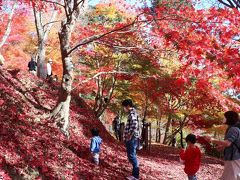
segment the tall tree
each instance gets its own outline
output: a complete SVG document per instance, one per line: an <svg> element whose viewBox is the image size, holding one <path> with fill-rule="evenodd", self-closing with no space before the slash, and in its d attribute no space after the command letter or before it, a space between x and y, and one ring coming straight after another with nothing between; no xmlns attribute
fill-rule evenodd
<svg viewBox="0 0 240 180"><path fill-rule="evenodd" d="M37 73L38 77L44 78L46 74L44 68L45 61L46 55L46 45L48 38L48 36L52 27L53 23L57 22L55 20L57 15L57 11L55 8L51 8L52 14L49 22L48 22L44 24L43 19L44 14L43 9L39 9L36 5L33 5L33 9L35 21L35 23L38 39L38 49L36 54L37 62Z"/></svg>
<svg viewBox="0 0 240 180"><path fill-rule="evenodd" d="M7 39L11 32L12 19L14 14L14 12L17 6L17 0L14 0L14 2L11 10L9 14L6 28L4 33L1 39L0 44L0 50L5 43L6 43Z"/></svg>

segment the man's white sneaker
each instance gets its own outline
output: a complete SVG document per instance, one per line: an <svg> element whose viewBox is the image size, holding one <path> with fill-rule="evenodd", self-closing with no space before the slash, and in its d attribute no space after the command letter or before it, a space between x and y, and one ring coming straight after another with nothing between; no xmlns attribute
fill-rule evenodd
<svg viewBox="0 0 240 180"><path fill-rule="evenodd" d="M125 179L129 180L139 180L133 176L130 176Z"/></svg>

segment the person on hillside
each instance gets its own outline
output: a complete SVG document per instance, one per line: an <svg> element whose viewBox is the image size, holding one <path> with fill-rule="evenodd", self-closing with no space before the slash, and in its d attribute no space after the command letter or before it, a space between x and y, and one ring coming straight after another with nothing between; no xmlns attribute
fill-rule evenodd
<svg viewBox="0 0 240 180"><path fill-rule="evenodd" d="M5 61L4 57L0 54L0 66L3 66L5 62Z"/></svg>
<svg viewBox="0 0 240 180"><path fill-rule="evenodd" d="M184 163L185 167L184 170L187 175L189 180L197 180L196 174L200 167L201 156L201 152L199 148L195 145L196 141L196 136L193 134L188 134L186 138L187 147L184 151L184 149L181 150L180 155L180 160Z"/></svg>
<svg viewBox="0 0 240 180"><path fill-rule="evenodd" d="M205 137L208 142L216 144L219 150L223 150L224 148L224 170L222 175L221 180L239 180L240 178L240 122L238 113L233 111L228 111L224 113L224 118L223 123L227 125L228 125L228 127L226 131L224 140L217 140L210 137Z"/></svg>
<svg viewBox="0 0 240 180"><path fill-rule="evenodd" d="M112 127L115 134L117 140L120 140L120 119L118 115L114 118L114 119L112 123Z"/></svg>
<svg viewBox="0 0 240 180"><path fill-rule="evenodd" d="M102 143L102 140L99 135L99 130L97 128L93 128L91 131L92 135L90 146L90 150L93 158L93 162L97 165L99 165L100 148L100 147Z"/></svg>
<svg viewBox="0 0 240 180"><path fill-rule="evenodd" d="M28 64L29 72L34 75L38 74L37 73L37 64L34 60L32 56L31 59Z"/></svg>
<svg viewBox="0 0 240 180"><path fill-rule="evenodd" d="M47 78L50 78L52 75L52 64L53 62L50 58L47 64Z"/></svg>
<svg viewBox="0 0 240 180"><path fill-rule="evenodd" d="M137 159L137 152L136 154L138 143L138 139L140 135L139 130L139 126L138 115L131 99L127 99L122 102L122 104L123 108L126 113L128 113L128 118L124 131L124 140L126 145L127 153L128 158L133 167L132 172L132 176L128 177L126 178L130 180L135 180L139 179L139 163Z"/></svg>

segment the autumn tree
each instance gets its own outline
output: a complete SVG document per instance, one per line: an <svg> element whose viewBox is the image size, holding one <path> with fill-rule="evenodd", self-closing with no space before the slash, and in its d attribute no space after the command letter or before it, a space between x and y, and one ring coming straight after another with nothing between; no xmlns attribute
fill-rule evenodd
<svg viewBox="0 0 240 180"><path fill-rule="evenodd" d="M56 106L52 112L52 116L60 123L64 133L68 135L69 119L69 112L71 97L72 86L74 78L73 53L82 48L89 48L88 44L95 42L113 48L123 49L136 53L148 54L151 58L147 58L154 66L158 67L161 63L160 58L155 58L166 50L176 51L178 58L182 64L186 63L200 67L210 67L215 63L226 72L231 78L231 74L237 75L236 67L233 68L232 60L239 58L237 52L234 57L230 57L231 52L236 52L236 44L232 41L232 37L237 36L239 32L237 23L239 18L233 11L225 9L218 10L213 8L209 10L196 11L193 6L182 6L175 8L159 4L155 9L154 15L150 8L144 8L136 15L123 23L116 23L110 27L105 27L102 25L94 25L83 27L75 26L79 21L79 17L84 16L82 7L86 1L80 0L71 0L62 2L56 1L41 1L41 3L54 4L63 10L65 16L59 31L59 37L62 60L63 68L63 73L61 89L58 102ZM132 45L130 41L123 42L121 41L123 34L131 36L140 37L136 42L139 42ZM72 34L76 27L83 32L76 35ZM225 26L226 21L232 22L229 26ZM237 81L236 76L231 80Z"/></svg>

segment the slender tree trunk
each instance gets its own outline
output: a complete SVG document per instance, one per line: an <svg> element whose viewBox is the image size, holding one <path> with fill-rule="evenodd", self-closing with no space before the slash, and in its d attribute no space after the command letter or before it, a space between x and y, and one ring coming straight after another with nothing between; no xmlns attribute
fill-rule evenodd
<svg viewBox="0 0 240 180"><path fill-rule="evenodd" d="M176 135L181 132L187 123L188 122L187 119L187 115L185 115L183 119L183 120L180 121L180 124L178 128L171 132L173 133L171 135L167 135L169 136L166 138L166 144L171 142Z"/></svg>
<svg viewBox="0 0 240 180"><path fill-rule="evenodd" d="M108 99L105 103L104 99L100 107L96 112L97 119L98 118L103 114L110 103L111 100L113 95L114 89L115 91L116 79L114 75L112 78L112 84L110 89L108 93L108 96L107 97ZM105 98L103 97L102 97L103 99Z"/></svg>
<svg viewBox="0 0 240 180"><path fill-rule="evenodd" d="M7 39L9 36L11 32L11 28L12 20L14 13L15 10L17 6L17 0L15 0L11 11L9 15L7 25L6 30L0 42L0 50L5 43L6 43Z"/></svg>
<svg viewBox="0 0 240 180"><path fill-rule="evenodd" d="M167 144L167 142L169 135L170 126L172 121L171 116L169 113L168 120L166 126L165 133L164 137L163 144Z"/></svg>
<svg viewBox="0 0 240 180"><path fill-rule="evenodd" d="M180 135L181 147L184 148L183 139L183 130L181 130L180 133Z"/></svg>
<svg viewBox="0 0 240 180"><path fill-rule="evenodd" d="M157 109L158 117L157 123L156 136L156 141L157 143L161 143L161 127L162 115L159 105Z"/></svg>
<svg viewBox="0 0 240 180"><path fill-rule="evenodd" d="M161 122L159 121L157 121L157 125L156 134L156 142L159 143L161 142L161 127L160 126Z"/></svg>

